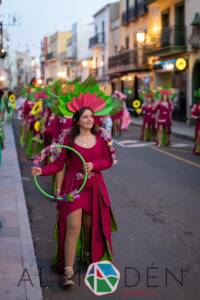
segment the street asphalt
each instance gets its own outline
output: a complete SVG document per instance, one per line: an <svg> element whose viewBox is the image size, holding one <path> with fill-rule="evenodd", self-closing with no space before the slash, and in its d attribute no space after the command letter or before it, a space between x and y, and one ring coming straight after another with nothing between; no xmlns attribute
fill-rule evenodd
<svg viewBox="0 0 200 300"><path fill-rule="evenodd" d="M138 140L140 133L140 127L130 126L129 130L114 139L117 152L118 164L104 173L112 203L113 211L116 217L119 229L113 235L114 265L119 269L121 276L118 290L112 295L100 297L103 299L147 299L170 300L200 300L200 220L199 216L200 208L200 157L192 154L192 142L176 137L172 137L172 147L158 149L154 145L142 143ZM84 284L84 274L75 277L76 287L69 290L63 290L58 283L58 274L50 268L50 258L54 251L53 228L56 217L55 203L49 201L37 191L30 173L31 161L27 160L24 151L19 145L19 121L15 119L13 124L17 146L25 195L38 267L41 272L41 281L44 300L85 299L89 300L96 298ZM40 178L41 185L49 192L51 186L51 178Z"/></svg>

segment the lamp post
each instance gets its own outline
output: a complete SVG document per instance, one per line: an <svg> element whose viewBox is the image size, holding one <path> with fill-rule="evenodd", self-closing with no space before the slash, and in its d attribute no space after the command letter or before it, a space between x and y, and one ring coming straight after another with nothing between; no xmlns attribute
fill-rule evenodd
<svg viewBox="0 0 200 300"><path fill-rule="evenodd" d="M4 59L6 56L6 52L4 48L3 47L3 25L1 21L0 24L0 58Z"/></svg>

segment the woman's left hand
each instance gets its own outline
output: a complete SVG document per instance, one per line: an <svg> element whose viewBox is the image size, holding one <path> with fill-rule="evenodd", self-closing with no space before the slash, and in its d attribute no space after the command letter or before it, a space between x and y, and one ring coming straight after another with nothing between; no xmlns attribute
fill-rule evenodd
<svg viewBox="0 0 200 300"><path fill-rule="evenodd" d="M94 167L93 163L89 162L87 162L85 166L85 170L88 174L92 172L90 171L92 171Z"/></svg>

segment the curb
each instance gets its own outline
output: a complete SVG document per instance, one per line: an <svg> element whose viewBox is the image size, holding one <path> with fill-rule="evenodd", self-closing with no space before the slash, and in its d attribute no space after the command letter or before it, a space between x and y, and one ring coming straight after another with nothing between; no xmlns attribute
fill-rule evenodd
<svg viewBox="0 0 200 300"><path fill-rule="evenodd" d="M22 261L21 265L24 271L26 269L28 273L26 273L24 273L24 281L20 285L24 287L25 293L25 299L21 300L42 300L43 298L37 265L33 243L30 226L27 209L23 186L18 158L14 136L13 129L11 124L6 124L5 128L6 133L10 136L8 138L10 143L10 147L12 147L12 159L15 163L13 169L13 175L15 179L15 195L17 210L18 217L19 231L20 235L19 236L21 248ZM30 280L25 281L28 277L29 273L30 278L32 282L33 286L31 285Z"/></svg>

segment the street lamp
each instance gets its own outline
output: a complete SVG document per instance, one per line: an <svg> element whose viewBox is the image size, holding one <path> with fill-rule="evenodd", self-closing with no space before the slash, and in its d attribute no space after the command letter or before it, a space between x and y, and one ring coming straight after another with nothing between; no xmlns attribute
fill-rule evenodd
<svg viewBox="0 0 200 300"><path fill-rule="evenodd" d="M4 48L3 47L3 25L1 21L0 24L0 58L4 59L6 56L6 52Z"/></svg>
<svg viewBox="0 0 200 300"><path fill-rule="evenodd" d="M136 38L138 43L144 43L145 41L145 39L146 35L144 31L140 31L136 33Z"/></svg>
<svg viewBox="0 0 200 300"><path fill-rule="evenodd" d="M82 66L83 68L87 68L88 66L88 61L87 60L83 60L82 62Z"/></svg>

